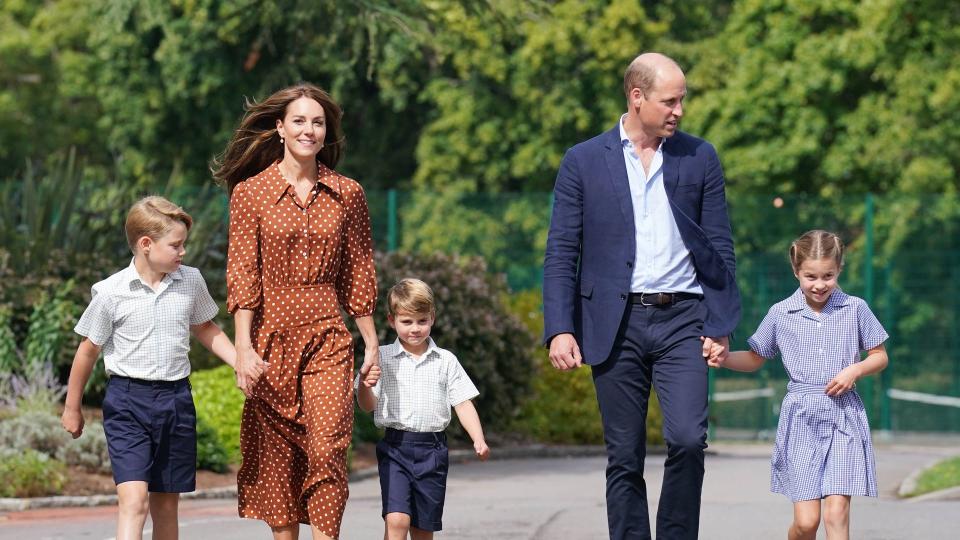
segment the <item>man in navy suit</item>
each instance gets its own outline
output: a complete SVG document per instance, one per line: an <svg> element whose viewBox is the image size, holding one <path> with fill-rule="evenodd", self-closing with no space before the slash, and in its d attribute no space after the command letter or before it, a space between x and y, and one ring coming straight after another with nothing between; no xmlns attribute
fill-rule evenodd
<svg viewBox="0 0 960 540"><path fill-rule="evenodd" d="M562 162L555 185L555 199L546 250L543 288L545 336L553 366L564 371L590 364L597 394L608 455L606 496L610 539L650 539L644 470L646 413L651 384L656 389L662 411L667 453L656 526L658 540L697 538L707 430L707 366L704 360L716 343L728 354L728 339L740 317L740 302L735 280L735 258L725 200L723 172L715 150L709 143L677 130L686 90L684 73L672 59L653 52L636 57L623 77L628 110L613 129L569 149Z"/></svg>

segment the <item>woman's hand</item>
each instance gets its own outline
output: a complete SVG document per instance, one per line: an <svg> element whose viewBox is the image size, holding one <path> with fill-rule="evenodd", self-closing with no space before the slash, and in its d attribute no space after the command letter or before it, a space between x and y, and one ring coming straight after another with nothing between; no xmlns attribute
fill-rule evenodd
<svg viewBox="0 0 960 540"><path fill-rule="evenodd" d="M237 352L235 369L238 388L243 392L246 397L250 397L253 388L262 374L266 371L269 366L256 352L251 345L244 346L239 344L236 348Z"/></svg>
<svg viewBox="0 0 960 540"><path fill-rule="evenodd" d="M360 376L365 386L370 387L374 386L379 378L380 372L379 359L379 346L368 347L365 350L363 363L360 368Z"/></svg>

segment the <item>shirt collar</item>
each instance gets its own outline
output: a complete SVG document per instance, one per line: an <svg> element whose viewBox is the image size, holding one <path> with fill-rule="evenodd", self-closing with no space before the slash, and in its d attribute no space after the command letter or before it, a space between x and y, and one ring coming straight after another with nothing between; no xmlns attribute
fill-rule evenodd
<svg viewBox="0 0 960 540"><path fill-rule="evenodd" d="M624 148L628 148L632 150L634 146L633 143L628 136L625 130L624 124L627 114L623 114L620 118L618 125L619 132L621 143ZM656 152L662 152L663 146L667 138L661 137L661 139Z"/></svg>
<svg viewBox="0 0 960 540"><path fill-rule="evenodd" d="M404 349L398 337L392 345L393 349L389 352L389 356L392 358L403 356L413 357L410 353ZM428 348L421 357L423 360L433 354L439 355L439 351L437 346L432 337L428 337Z"/></svg>
<svg viewBox="0 0 960 540"><path fill-rule="evenodd" d="M149 288L151 287L144 281L135 267L134 258L132 258L130 264L123 270L124 274L122 275L123 283L130 284L138 282ZM161 282L168 282L174 280L180 280L183 278L182 267L178 267L176 270L170 273L166 274Z"/></svg>
<svg viewBox="0 0 960 540"><path fill-rule="evenodd" d="M283 177L279 168L279 161L275 161L268 169L267 180L270 185L270 192L276 194L273 204L277 204L292 187ZM340 188L337 173L322 163L318 162L318 182L314 189L316 190L318 186L325 186L335 193L340 193Z"/></svg>
<svg viewBox="0 0 960 540"><path fill-rule="evenodd" d="M838 308L846 306L849 302L849 295L837 287L830 296L827 301L822 310L823 312L832 311ZM803 294L802 289L798 288L789 298L787 304L788 312L792 313L806 309L810 309Z"/></svg>

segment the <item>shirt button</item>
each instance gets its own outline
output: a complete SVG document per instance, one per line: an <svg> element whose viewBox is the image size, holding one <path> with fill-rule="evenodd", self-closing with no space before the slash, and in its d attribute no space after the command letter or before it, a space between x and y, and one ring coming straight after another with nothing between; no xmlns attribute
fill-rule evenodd
<svg viewBox="0 0 960 540"><path fill-rule="evenodd" d="M632 268L633 266L633 262L631 261L627 261L626 264L628 267Z"/></svg>

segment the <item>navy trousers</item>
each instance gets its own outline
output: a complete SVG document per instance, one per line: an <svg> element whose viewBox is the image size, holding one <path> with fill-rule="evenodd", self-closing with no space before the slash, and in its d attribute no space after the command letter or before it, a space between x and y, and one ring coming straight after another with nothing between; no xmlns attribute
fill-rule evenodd
<svg viewBox="0 0 960 540"><path fill-rule="evenodd" d="M593 367L593 377L600 409L608 458L606 473L606 496L610 539L651 539L646 486L643 476L646 451L646 419L651 383L656 390L663 415L663 432L667 447L667 455L656 523L657 540L696 539L698 534L707 426L707 366L702 354L701 337L705 310L701 300L692 299L665 306L646 306L636 303L628 306L611 355L606 361Z"/></svg>

